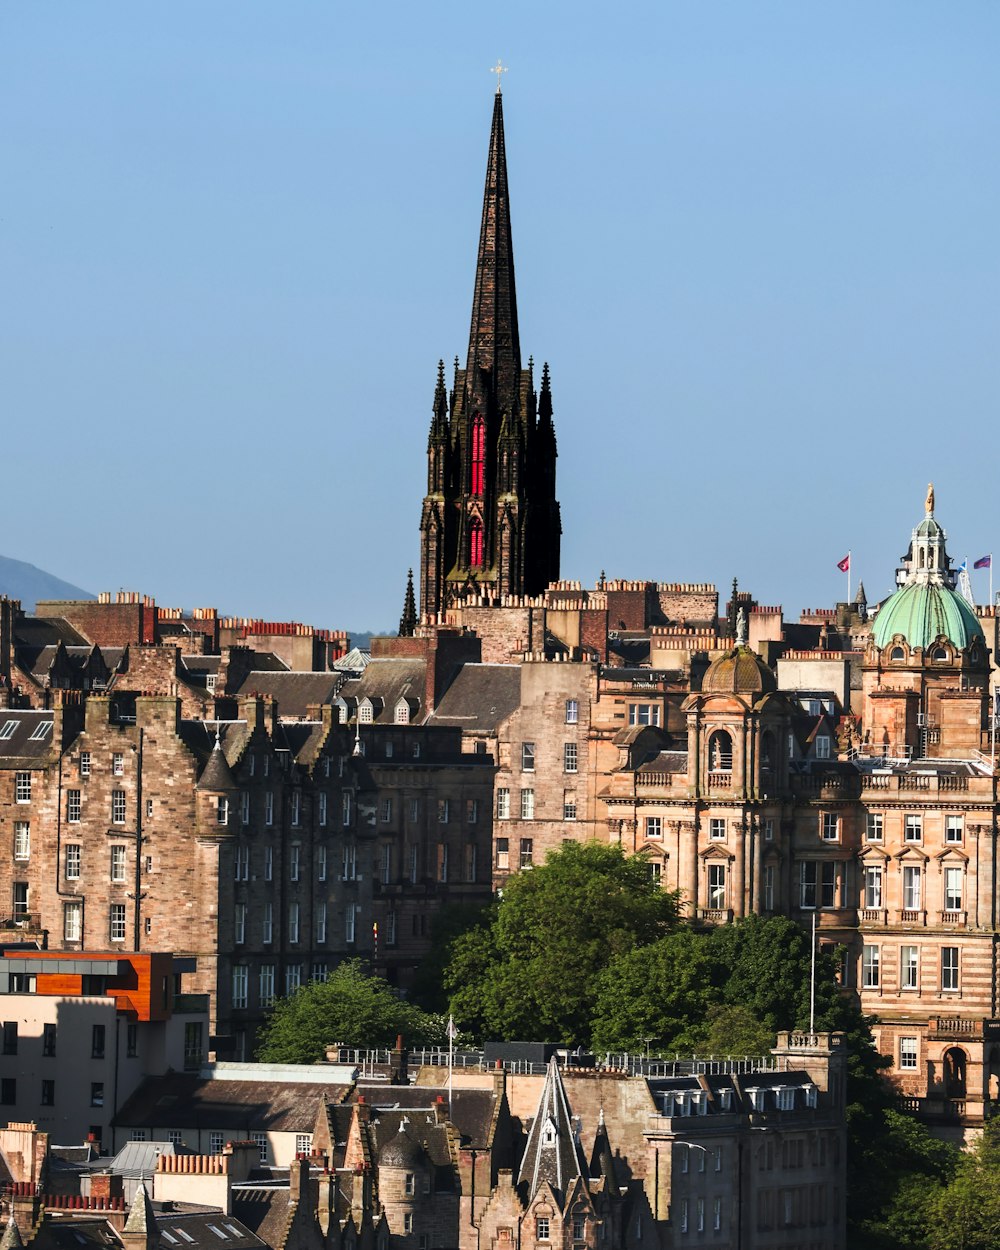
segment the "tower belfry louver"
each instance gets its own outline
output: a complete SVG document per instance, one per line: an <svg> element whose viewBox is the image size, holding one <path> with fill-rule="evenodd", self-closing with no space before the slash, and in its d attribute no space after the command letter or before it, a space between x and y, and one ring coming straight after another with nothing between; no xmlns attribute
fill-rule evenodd
<svg viewBox="0 0 1000 1250"><path fill-rule="evenodd" d="M561 524L555 486L557 452L548 366L543 369L541 393L536 395L532 361L523 369L521 360L501 92L497 86L491 128L468 349L464 370L456 359L452 390L447 393L443 361L439 363L428 443L428 485L421 518L420 606L422 619L440 618L450 604L471 594L536 595L558 577Z"/></svg>

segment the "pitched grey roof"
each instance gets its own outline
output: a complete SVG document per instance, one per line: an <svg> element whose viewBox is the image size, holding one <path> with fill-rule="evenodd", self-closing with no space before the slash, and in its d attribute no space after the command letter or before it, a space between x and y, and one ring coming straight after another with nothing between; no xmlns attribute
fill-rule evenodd
<svg viewBox="0 0 1000 1250"><path fill-rule="evenodd" d="M213 750L197 784L197 789L212 792L232 791L238 788L221 746L221 742L217 739Z"/></svg>
<svg viewBox="0 0 1000 1250"><path fill-rule="evenodd" d="M548 1182L561 1200L574 1182L585 1174L568 1101L555 1056L549 1062L541 1096L529 1134L518 1177L518 1185L524 1187L524 1199L530 1202L542 1184Z"/></svg>
<svg viewBox="0 0 1000 1250"><path fill-rule="evenodd" d="M419 659L378 658L370 661L359 679L346 682L340 691L345 700L370 700L373 705L373 723L393 723L396 705L401 698L417 700L421 708L411 719L414 724L423 719L426 678L426 661Z"/></svg>
<svg viewBox="0 0 1000 1250"><path fill-rule="evenodd" d="M253 670L248 672L237 690L229 689L227 693L254 694L269 696L277 702L279 716L283 718L300 719L307 716L309 706L327 704L332 702L343 679L341 674L294 671L275 671Z"/></svg>
<svg viewBox="0 0 1000 1250"><path fill-rule="evenodd" d="M431 723L456 727L471 732L494 732L518 707L520 702L521 670L520 665L469 663L464 665L439 702L430 719Z"/></svg>
<svg viewBox="0 0 1000 1250"><path fill-rule="evenodd" d="M53 712L49 710L21 709L0 709L0 762L6 759L27 760L37 759L41 762L48 758L52 747L53 721ZM44 731L40 728L44 725L49 726Z"/></svg>

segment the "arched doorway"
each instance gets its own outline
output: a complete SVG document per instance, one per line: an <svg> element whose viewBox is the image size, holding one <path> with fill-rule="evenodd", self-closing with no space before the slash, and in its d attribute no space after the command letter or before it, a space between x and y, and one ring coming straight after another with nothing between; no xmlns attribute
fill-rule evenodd
<svg viewBox="0 0 1000 1250"><path fill-rule="evenodd" d="M947 1098L956 1099L966 1098L966 1076L967 1058L964 1051L957 1047L951 1047L944 1053L943 1060L945 1094Z"/></svg>

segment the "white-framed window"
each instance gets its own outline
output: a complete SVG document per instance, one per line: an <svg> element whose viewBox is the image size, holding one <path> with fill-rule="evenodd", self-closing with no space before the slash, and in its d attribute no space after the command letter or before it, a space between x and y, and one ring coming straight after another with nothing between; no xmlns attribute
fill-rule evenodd
<svg viewBox="0 0 1000 1250"><path fill-rule="evenodd" d="M79 773L82 778L88 778L91 774L91 753L88 751L82 751L80 755L79 768Z"/></svg>
<svg viewBox="0 0 1000 1250"><path fill-rule="evenodd" d="M922 876L920 867L909 865L903 867L903 909L910 911L921 909L922 891Z"/></svg>
<svg viewBox="0 0 1000 1250"><path fill-rule="evenodd" d="M645 819L645 836L647 840L658 840L662 838L662 818L658 816L647 816Z"/></svg>
<svg viewBox="0 0 1000 1250"><path fill-rule="evenodd" d="M294 993L301 986L302 966L299 962L287 965L285 975L285 993L286 997Z"/></svg>
<svg viewBox="0 0 1000 1250"><path fill-rule="evenodd" d="M478 824L479 818L479 800L474 798L466 800L466 810L467 824L471 826Z"/></svg>
<svg viewBox="0 0 1000 1250"><path fill-rule="evenodd" d="M392 846L388 843L382 843L379 848L379 879L382 884L389 884L391 880L392 860Z"/></svg>
<svg viewBox="0 0 1000 1250"><path fill-rule="evenodd" d="M64 930L64 940L70 942L82 942L82 923L83 907L81 901L70 901L65 903L63 908Z"/></svg>
<svg viewBox="0 0 1000 1250"><path fill-rule="evenodd" d="M296 901L291 901L288 907L288 939L290 944L295 944L299 942L300 932L300 904Z"/></svg>
<svg viewBox="0 0 1000 1250"><path fill-rule="evenodd" d="M868 909L881 909L883 905L883 865L866 865L864 869L864 907Z"/></svg>
<svg viewBox="0 0 1000 1250"><path fill-rule="evenodd" d="M705 1199L701 1197L696 1198L696 1231L703 1232L705 1227ZM701 1155L702 1160L705 1157Z"/></svg>
<svg viewBox="0 0 1000 1250"><path fill-rule="evenodd" d="M110 849L110 878L112 882L123 883L126 879L126 847L122 845L112 845Z"/></svg>
<svg viewBox="0 0 1000 1250"><path fill-rule="evenodd" d="M321 791L318 795L318 822L321 827L326 827L328 819L328 797L327 792ZM329 767L329 760L327 757L326 763Z"/></svg>
<svg viewBox="0 0 1000 1250"><path fill-rule="evenodd" d="M870 989L880 988L880 946L865 944L863 948L862 971L862 982L863 988Z"/></svg>
<svg viewBox="0 0 1000 1250"><path fill-rule="evenodd" d="M575 699L569 699L565 701L565 724L577 724L579 720L579 702Z"/></svg>
<svg viewBox="0 0 1000 1250"><path fill-rule="evenodd" d="M250 824L251 814L251 806L250 793L247 789L240 792L240 816L241 824L245 826Z"/></svg>
<svg viewBox="0 0 1000 1250"><path fill-rule="evenodd" d="M112 775L118 777L124 776L124 754L120 752L115 752L112 757Z"/></svg>
<svg viewBox="0 0 1000 1250"><path fill-rule="evenodd" d="M536 1240L542 1241L546 1241L550 1240L550 1220L548 1216L536 1216Z"/></svg>
<svg viewBox="0 0 1000 1250"><path fill-rule="evenodd" d="M404 725L409 724L410 716L410 710L408 704L401 698L395 706L394 715L394 723Z"/></svg>
<svg viewBox="0 0 1000 1250"><path fill-rule="evenodd" d="M292 790L291 799L291 826L296 827L301 826L302 804L302 795L300 790L296 788Z"/></svg>
<svg viewBox="0 0 1000 1250"><path fill-rule="evenodd" d="M259 995L261 1007L268 1007L273 1004L275 997L275 964L261 964L259 972Z"/></svg>
<svg viewBox="0 0 1000 1250"><path fill-rule="evenodd" d="M19 820L14 822L14 860L25 861L30 858L30 821Z"/></svg>
<svg viewBox="0 0 1000 1250"><path fill-rule="evenodd" d="M301 849L299 845L292 845L289 850L289 881L296 882L300 880Z"/></svg>
<svg viewBox="0 0 1000 1250"><path fill-rule="evenodd" d="M941 990L949 992L958 991L960 987L959 972L959 948L954 946L941 947Z"/></svg>
<svg viewBox="0 0 1000 1250"><path fill-rule="evenodd" d="M710 909L715 910L726 909L726 865L714 863L709 865L708 872L708 904Z"/></svg>
<svg viewBox="0 0 1000 1250"><path fill-rule="evenodd" d="M963 906L963 869L959 867L949 867L944 870L944 910L949 911L961 911Z"/></svg>
<svg viewBox="0 0 1000 1250"><path fill-rule="evenodd" d="M713 1210L712 1223L713 1231L717 1231L721 1230L722 1214L722 1199L716 1196L713 1200Z"/></svg>
<svg viewBox="0 0 1000 1250"><path fill-rule="evenodd" d="M109 906L109 937L111 942L124 942L126 934L126 904L114 903Z"/></svg>
<svg viewBox="0 0 1000 1250"><path fill-rule="evenodd" d="M831 741L829 735L823 734L817 736L815 740L816 748L816 759L829 759L831 754Z"/></svg>
<svg viewBox="0 0 1000 1250"><path fill-rule="evenodd" d="M274 823L274 793L271 789L265 792L265 825L270 828Z"/></svg>
<svg viewBox="0 0 1000 1250"><path fill-rule="evenodd" d="M576 773L578 770L578 746L576 742L566 742L564 745L564 756L563 769L565 773Z"/></svg>
<svg viewBox="0 0 1000 1250"><path fill-rule="evenodd" d="M910 843L920 842L922 839L922 816L919 814L906 814L904 822L904 841Z"/></svg>
<svg viewBox="0 0 1000 1250"><path fill-rule="evenodd" d="M769 842L774 840L774 818L770 817L765 818L763 823L764 829L764 840Z"/></svg>
<svg viewBox="0 0 1000 1250"><path fill-rule="evenodd" d="M18 721L14 719L6 719L0 728L0 741L5 741L11 739L18 725Z"/></svg>
<svg viewBox="0 0 1000 1250"><path fill-rule="evenodd" d="M251 1131L249 1138L258 1148L258 1157L260 1165L267 1165L269 1161L269 1148L267 1134L263 1132L255 1131Z"/></svg>
<svg viewBox="0 0 1000 1250"><path fill-rule="evenodd" d="M232 1008L237 1009L246 1009L248 1002L249 968L244 964L235 964L232 969Z"/></svg>
<svg viewBox="0 0 1000 1250"><path fill-rule="evenodd" d="M917 945L903 945L900 949L900 985L902 989L919 989L919 951Z"/></svg>
<svg viewBox="0 0 1000 1250"><path fill-rule="evenodd" d="M229 799L224 796L220 796L217 801L217 825L224 826L228 824L229 816Z"/></svg>
<svg viewBox="0 0 1000 1250"><path fill-rule="evenodd" d="M520 809L521 819L533 819L535 814L535 795L533 789L522 789L520 793Z"/></svg>
<svg viewBox="0 0 1000 1250"><path fill-rule="evenodd" d="M273 848L270 846L265 846L264 851L264 880L268 882L273 881Z"/></svg>
<svg viewBox="0 0 1000 1250"><path fill-rule="evenodd" d="M577 818L577 804L575 791L567 790L563 792L563 821L575 821Z"/></svg>
<svg viewBox="0 0 1000 1250"><path fill-rule="evenodd" d="M535 772L535 746L534 742L527 742L522 742L521 749L521 772Z"/></svg>
<svg viewBox="0 0 1000 1250"><path fill-rule="evenodd" d="M503 787L499 787L496 792L496 811L497 819L501 819L505 820L510 818L510 792L509 788Z"/></svg>
<svg viewBox="0 0 1000 1250"><path fill-rule="evenodd" d="M383 798L381 805L380 814L382 823L391 823L392 819L393 804L391 798Z"/></svg>
<svg viewBox="0 0 1000 1250"><path fill-rule="evenodd" d="M111 819L113 824L124 824L126 819L126 796L124 791L120 790L113 790L111 796L112 800L111 809Z"/></svg>
<svg viewBox="0 0 1000 1250"><path fill-rule="evenodd" d="M342 823L345 827L349 827L352 823L353 807L353 792L349 791L344 791L342 795Z"/></svg>
<svg viewBox="0 0 1000 1250"><path fill-rule="evenodd" d="M263 903L262 912L262 943L270 943L273 941L273 905L269 900Z"/></svg>
<svg viewBox="0 0 1000 1250"><path fill-rule="evenodd" d="M496 840L496 856L497 868L505 870L509 869L509 838L505 837L498 837Z"/></svg>
<svg viewBox="0 0 1000 1250"><path fill-rule="evenodd" d="M315 918L316 940L317 944L325 944L327 937L327 903L324 901L318 904L316 908Z"/></svg>
<svg viewBox="0 0 1000 1250"><path fill-rule="evenodd" d="M18 803L28 803L31 801L32 779L32 774L28 771L18 771L15 775L15 801Z"/></svg>
<svg viewBox="0 0 1000 1250"><path fill-rule="evenodd" d="M82 844L67 844L65 852L65 875L67 880L77 880L81 877L82 857Z"/></svg>
<svg viewBox="0 0 1000 1250"><path fill-rule="evenodd" d="M918 1039L914 1037L899 1037L899 1064L900 1070L909 1071L916 1071L918 1067Z"/></svg>
<svg viewBox="0 0 1000 1250"><path fill-rule="evenodd" d="M628 717L629 726L660 726L660 708L658 704L642 704L629 704Z"/></svg>
<svg viewBox="0 0 1000 1250"><path fill-rule="evenodd" d="M529 838L522 838L520 841L520 866L522 869L532 866L533 862L533 839Z"/></svg>
<svg viewBox="0 0 1000 1250"><path fill-rule="evenodd" d="M726 822L724 818L710 818L710 838L713 840L724 840L726 837Z"/></svg>
<svg viewBox="0 0 1000 1250"><path fill-rule="evenodd" d="M882 843L884 835L884 818L882 813L878 812L868 812L866 815L866 840L870 842Z"/></svg>
<svg viewBox="0 0 1000 1250"><path fill-rule="evenodd" d="M67 822L71 824L80 823L82 806L81 801L81 791L78 789L72 789L67 791Z"/></svg>
<svg viewBox="0 0 1000 1250"><path fill-rule="evenodd" d="M840 836L840 817L838 813L834 812L824 812L822 815L822 836L823 840L832 841L838 841Z"/></svg>
<svg viewBox="0 0 1000 1250"><path fill-rule="evenodd" d="M352 944L355 940L356 922L355 906L349 904L345 910L345 941Z"/></svg>
<svg viewBox="0 0 1000 1250"><path fill-rule="evenodd" d="M352 842L345 842L343 847L342 858L342 879L346 881L349 880L355 880L357 875L356 856L356 845Z"/></svg>
<svg viewBox="0 0 1000 1250"><path fill-rule="evenodd" d="M964 819L962 815L947 815L945 823L945 842L948 844L958 844L962 843L964 835Z"/></svg>
<svg viewBox="0 0 1000 1250"><path fill-rule="evenodd" d="M209 1146L208 1148L209 1154L216 1155L221 1153L225 1144L225 1133L218 1131L213 1131L209 1133Z"/></svg>
<svg viewBox="0 0 1000 1250"><path fill-rule="evenodd" d="M327 880L328 866L328 847L321 845L317 849L317 877L320 882L324 882Z"/></svg>
<svg viewBox="0 0 1000 1250"><path fill-rule="evenodd" d="M237 845L234 850L234 880L239 881L245 881L249 880L249 847L244 845Z"/></svg>
<svg viewBox="0 0 1000 1250"><path fill-rule="evenodd" d="M234 944L239 945L244 944L246 933L246 904L242 902L237 902L234 906Z"/></svg>

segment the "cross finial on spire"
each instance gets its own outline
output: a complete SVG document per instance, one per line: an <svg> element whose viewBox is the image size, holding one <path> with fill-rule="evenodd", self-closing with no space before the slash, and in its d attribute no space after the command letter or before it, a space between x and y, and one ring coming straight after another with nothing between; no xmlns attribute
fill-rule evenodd
<svg viewBox="0 0 1000 1250"><path fill-rule="evenodd" d="M502 73L507 72L509 67L502 66L502 62L499 57L496 65L489 70L497 75L497 87L496 94L498 95L502 94L501 87L501 77Z"/></svg>

